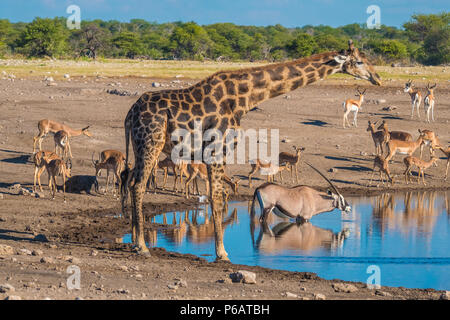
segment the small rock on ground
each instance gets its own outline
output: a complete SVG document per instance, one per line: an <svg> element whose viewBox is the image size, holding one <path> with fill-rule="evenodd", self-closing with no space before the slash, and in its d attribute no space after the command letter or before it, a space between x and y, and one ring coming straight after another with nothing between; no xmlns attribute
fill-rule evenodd
<svg viewBox="0 0 450 320"><path fill-rule="evenodd" d="M341 292L350 293L358 291L358 288L355 286L351 284L341 283L336 283L331 285L336 292Z"/></svg>

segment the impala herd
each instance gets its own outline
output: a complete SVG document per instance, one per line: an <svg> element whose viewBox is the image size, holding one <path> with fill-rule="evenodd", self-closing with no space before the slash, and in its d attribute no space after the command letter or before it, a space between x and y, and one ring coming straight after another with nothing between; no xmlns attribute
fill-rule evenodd
<svg viewBox="0 0 450 320"><path fill-rule="evenodd" d="M430 130L418 130L419 135L415 140L410 133L401 131L390 131L386 120L374 122L369 120L367 130L372 137L375 148L375 155L372 172L368 186L371 186L375 172L379 171L381 183L385 184L385 179L393 185L395 176L390 172L389 164L397 153L407 156L402 160L406 168L404 172L405 182L409 184L412 169L416 167L418 171L417 184L421 179L425 186L424 171L435 164L438 159L435 154L435 150L439 150L448 158L444 180L447 180L450 157L450 147L445 148L441 144L436 133ZM72 161L73 157L70 144L70 138L82 135L92 137L88 127L76 130L55 121L45 119L38 122L39 134L33 138L33 160L35 167L33 188L36 192L36 181L42 193L40 177L45 169L48 174L48 183L53 199L57 190L56 177L61 175L63 182L64 202L66 179L71 178ZM209 191L209 181L206 165L202 163L175 163L168 157L159 161L148 184L149 189L153 188L156 192L157 185L156 178L159 169L163 171L163 182L161 189L166 190L167 178L170 170L174 178L172 191L176 193L181 191L187 199L195 194L200 195L197 179L205 180L207 195ZM283 152L279 153L279 160L277 165L257 159L250 160L251 169L248 175L248 186L252 188L252 177L258 173L267 176L267 182L274 182L275 176L279 173L279 181L283 182L282 171L290 171L292 183L299 183L299 167L302 154L305 148L293 146L293 153ZM101 176L101 170L106 169L106 194L109 190L110 178L110 171L112 176L112 191L117 197L121 193L116 184L121 185L121 173L125 168L125 157L122 152L115 150L105 150L99 153L98 161L94 159L95 151L92 155L92 165L95 170L95 178ZM343 104L344 110L343 127L350 126L347 116L353 111L353 126L357 127L357 115L364 100L366 90L362 91L357 88L357 99L348 99ZM410 79L405 85L404 91L410 95L412 107L411 119L414 115L415 108L420 119L419 109L422 99L422 95L419 90L414 88ZM432 86L428 84L424 103L427 122L434 121L434 110L435 100L434 91L436 84ZM234 195L238 194L238 187L242 179L225 175L223 181L231 190ZM269 199L270 189L275 187L266 185L256 189L253 199L261 202L263 198ZM42 142L48 133L54 133L55 151L42 151ZM343 206L344 200L335 187L330 183L334 192L330 200L337 199L336 206ZM282 194L286 193L288 198L295 197L295 188L288 189L284 187ZM422 160L424 146L429 148L430 160ZM420 148L420 158L413 156L414 152ZM224 195L227 200L230 194L225 187ZM261 210L266 210L265 206L270 206L270 201L266 202ZM289 211L280 214L289 215ZM36 152L37 144L40 151Z"/></svg>

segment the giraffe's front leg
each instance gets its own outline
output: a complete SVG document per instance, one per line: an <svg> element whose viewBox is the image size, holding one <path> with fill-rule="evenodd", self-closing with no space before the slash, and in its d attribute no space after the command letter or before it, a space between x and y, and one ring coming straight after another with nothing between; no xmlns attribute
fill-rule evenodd
<svg viewBox="0 0 450 320"><path fill-rule="evenodd" d="M210 199L213 219L215 231L215 241L216 257L216 261L230 261L224 247L223 241L223 237L222 220L225 215L224 210L223 183L222 183L225 170L225 166L222 164L212 164L207 166L208 170L209 181L210 189Z"/></svg>

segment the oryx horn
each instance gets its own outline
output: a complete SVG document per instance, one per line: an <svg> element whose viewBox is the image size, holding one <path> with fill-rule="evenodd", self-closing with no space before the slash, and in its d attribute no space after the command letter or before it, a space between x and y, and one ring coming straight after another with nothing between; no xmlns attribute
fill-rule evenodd
<svg viewBox="0 0 450 320"><path fill-rule="evenodd" d="M323 174L316 168L309 163L305 161L305 163L313 169L318 173L328 182L335 192L339 195L341 195L340 193L331 181Z"/></svg>

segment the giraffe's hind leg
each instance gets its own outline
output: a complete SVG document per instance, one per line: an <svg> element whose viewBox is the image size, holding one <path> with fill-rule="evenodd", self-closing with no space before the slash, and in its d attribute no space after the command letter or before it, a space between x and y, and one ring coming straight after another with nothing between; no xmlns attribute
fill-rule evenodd
<svg viewBox="0 0 450 320"><path fill-rule="evenodd" d="M227 261L229 260L227 253L225 250L223 242L223 237L222 220L224 216L224 208L223 185L223 177L225 172L225 168L224 164L212 164L207 166L208 170L208 178L209 178L211 206L215 232L215 238L216 260Z"/></svg>
<svg viewBox="0 0 450 320"><path fill-rule="evenodd" d="M144 221L142 204L147 182L154 168L157 164L159 156L163 148L165 141L166 122L159 117L155 117L152 123L153 127L151 133L144 135L138 135L139 128L133 128L132 135L133 147L135 155L134 180L130 189L132 209L132 236L134 245L138 253L148 255L150 255L144 239Z"/></svg>

